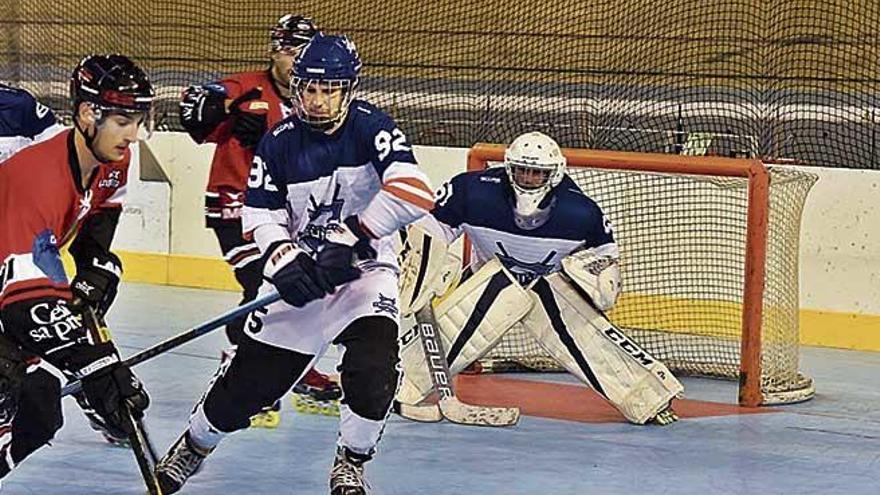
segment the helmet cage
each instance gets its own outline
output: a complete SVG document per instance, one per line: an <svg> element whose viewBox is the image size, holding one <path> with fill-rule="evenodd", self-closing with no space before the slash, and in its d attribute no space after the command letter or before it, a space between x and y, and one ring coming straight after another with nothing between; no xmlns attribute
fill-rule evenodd
<svg viewBox="0 0 880 495"><path fill-rule="evenodd" d="M301 120L316 130L329 130L344 120L347 115L359 79L327 79L305 78L293 75L290 81L290 89L293 96L292 100L295 111ZM327 98L328 115L312 115L307 109L306 98ZM338 91L342 92L338 104L334 107L333 96ZM306 96L312 91L316 92L315 96Z"/></svg>
<svg viewBox="0 0 880 495"><path fill-rule="evenodd" d="M515 199L515 213L522 218L529 218L539 213L544 199L562 180L565 174L566 166L566 159L561 153L556 143L549 137L540 133L530 133L518 137L505 152L504 164L510 184L513 190ZM519 179L539 173L544 179L539 183L521 183Z"/></svg>

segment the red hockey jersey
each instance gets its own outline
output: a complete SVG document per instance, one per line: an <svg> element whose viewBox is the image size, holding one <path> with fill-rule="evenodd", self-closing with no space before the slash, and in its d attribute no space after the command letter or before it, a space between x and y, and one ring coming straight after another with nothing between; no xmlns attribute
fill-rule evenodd
<svg viewBox="0 0 880 495"><path fill-rule="evenodd" d="M83 190L79 178L80 172L75 153L72 130L66 130L51 139L24 149L0 165L0 308L17 301L42 297L70 297L68 282L60 259L59 248L76 236L83 221L103 208L121 208L126 189L130 156L128 150L121 161L98 165L91 178L87 189Z"/></svg>
<svg viewBox="0 0 880 495"><path fill-rule="evenodd" d="M213 219L222 220L225 207L230 206L234 208L225 210L237 212L243 203L243 195L255 150L244 148L232 134L232 119L228 118L206 137L205 142L213 142L217 144L213 157L206 192L206 214L209 221ZM269 70L235 73L218 82L227 89L229 99L234 99L256 87L262 87L261 97L244 103L244 111L266 112L268 129L291 114L291 108L288 100L279 94Z"/></svg>

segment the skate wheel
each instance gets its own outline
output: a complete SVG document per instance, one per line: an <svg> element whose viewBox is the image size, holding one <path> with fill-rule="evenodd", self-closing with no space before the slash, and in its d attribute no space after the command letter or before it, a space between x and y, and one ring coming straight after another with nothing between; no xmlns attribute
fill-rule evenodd
<svg viewBox="0 0 880 495"><path fill-rule="evenodd" d="M251 427L257 428L274 429L278 427L280 423L280 413L277 411L268 411L263 413L260 413L252 417L250 423Z"/></svg>

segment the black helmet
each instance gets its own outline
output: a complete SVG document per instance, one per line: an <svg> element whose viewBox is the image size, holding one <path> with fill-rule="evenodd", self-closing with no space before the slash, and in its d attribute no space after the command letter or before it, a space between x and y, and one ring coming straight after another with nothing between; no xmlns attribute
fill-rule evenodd
<svg viewBox="0 0 880 495"><path fill-rule="evenodd" d="M286 14L280 18L270 31L271 51L279 51L288 48L299 48L307 44L318 31L312 18L294 14Z"/></svg>
<svg viewBox="0 0 880 495"><path fill-rule="evenodd" d="M81 102L89 102L99 110L109 112L139 112L150 113L155 95L154 89L147 75L127 57L120 55L90 55L81 60L72 73L70 87L71 99L74 105L74 113Z"/></svg>

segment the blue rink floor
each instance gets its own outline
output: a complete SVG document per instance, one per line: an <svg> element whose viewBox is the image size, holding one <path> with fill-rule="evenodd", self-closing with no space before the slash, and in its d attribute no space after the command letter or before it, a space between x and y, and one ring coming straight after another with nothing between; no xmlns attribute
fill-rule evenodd
<svg viewBox="0 0 880 495"><path fill-rule="evenodd" d="M456 426L448 423L416 424L392 416L376 459L366 467L375 495L570 495L593 494L880 494L880 354L809 348L803 351L803 368L817 383L818 394L812 402L782 408L782 413L686 419L670 427L641 427L620 423L591 424L526 417L513 429L495 429ZM295 414L286 398L282 424L277 430L250 430L228 437L181 493L186 494L328 494L327 479L336 437L337 418ZM34 454L3 482L2 494L116 495L145 493L131 452L105 444L88 426L72 399L65 399L66 424L53 443ZM231 308L238 301L234 293L131 284L124 286L109 321L125 356ZM183 429L189 412L215 369L225 338L221 330L136 368L154 399L147 419L157 448L163 452ZM732 402L736 392L734 383L685 378L686 394L691 399ZM318 367L332 372L336 356L329 356Z"/></svg>

